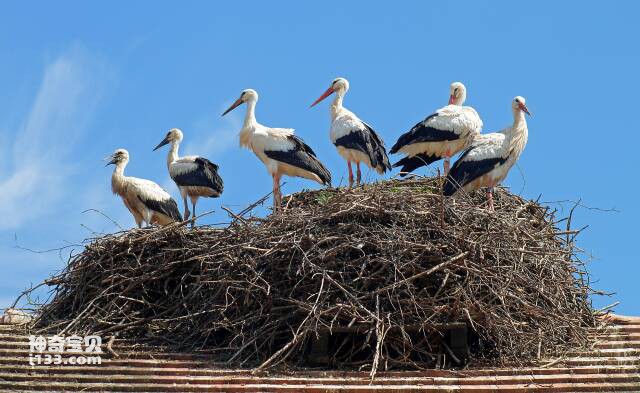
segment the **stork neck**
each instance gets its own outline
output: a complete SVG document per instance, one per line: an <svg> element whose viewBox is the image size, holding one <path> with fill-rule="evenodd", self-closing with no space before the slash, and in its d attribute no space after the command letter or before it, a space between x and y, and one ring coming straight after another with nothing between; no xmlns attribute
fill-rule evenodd
<svg viewBox="0 0 640 393"><path fill-rule="evenodd" d="M115 176L124 176L124 170L127 165L127 162L125 161L120 161L122 162L118 162L115 166L113 174Z"/></svg>
<svg viewBox="0 0 640 393"><path fill-rule="evenodd" d="M255 116L255 112L256 102L254 101L248 101L247 104L247 110L245 116L244 123L244 127L242 128L249 128L257 124L257 121Z"/></svg>
<svg viewBox="0 0 640 393"><path fill-rule="evenodd" d="M334 119L343 108L343 101L345 93L343 90L340 90L335 93L335 97L331 105L331 115Z"/></svg>
<svg viewBox="0 0 640 393"><path fill-rule="evenodd" d="M179 146L180 142L176 141L172 141L170 149L167 158L167 166L170 166L173 162L177 161L179 156L178 155Z"/></svg>
<svg viewBox="0 0 640 393"><path fill-rule="evenodd" d="M112 175L112 192L117 195L122 189L125 177L124 174L124 170L128 162L120 162L116 164L116 165Z"/></svg>
<svg viewBox="0 0 640 393"><path fill-rule="evenodd" d="M454 100L452 104L458 106L463 106L466 100L466 90L463 89L460 94L459 96L454 96Z"/></svg>
<svg viewBox="0 0 640 393"><path fill-rule="evenodd" d="M514 119L513 128L515 129L521 127L522 127L523 124L526 128L526 122L525 113L521 110L517 109L519 110L514 110Z"/></svg>
<svg viewBox="0 0 640 393"><path fill-rule="evenodd" d="M523 111L517 110L519 111L514 111L514 123L510 131L508 136L509 140L509 145L510 151L514 159L517 159L524 148L527 142L528 136L528 130L526 121L525 116Z"/></svg>

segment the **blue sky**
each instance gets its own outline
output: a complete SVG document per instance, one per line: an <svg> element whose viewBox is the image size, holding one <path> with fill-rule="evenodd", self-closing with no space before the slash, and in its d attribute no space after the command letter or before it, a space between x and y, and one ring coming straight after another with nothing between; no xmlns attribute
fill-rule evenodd
<svg viewBox="0 0 640 393"><path fill-rule="evenodd" d="M200 153L220 165L226 191L220 200L202 200L198 211L216 209L217 213L202 219L201 223L225 222L219 204L238 210L270 191L271 179L251 152L239 149L237 137L244 107L221 119L220 114L247 87L261 93L256 116L262 124L292 128L313 147L332 172L335 184L346 176L345 166L328 139L329 117L327 103L308 108L336 76L348 77L351 87L344 104L377 129L390 147L399 135L447 101L449 82L460 80L468 86L468 104L475 107L483 118L486 132L503 128L511 123L510 100L516 95L524 96L534 116L529 122L529 142L518 166L504 182L516 193L546 201L577 200L590 207L617 209L617 213L583 208L577 211L576 226L590 225L580 239L580 246L595 259L589 266L597 288L618 292L612 299L595 299L598 307L620 300L617 312L640 315L640 271L635 240L640 217L637 180L639 130L635 120L640 63L638 47L640 3L471 1L443 2L331 2L190 2L177 6L175 2L79 2L60 1L35 4L5 3L0 14L0 154L0 268L0 307L6 307L20 290L62 268L72 247L59 252L35 253L21 249L45 250L78 244L86 237L119 229L107 219L87 209L98 209L128 228L134 223L119 199L110 193L110 173L101 159L120 146L132 154L127 174L153 179L178 196L166 173L166 151L151 152L169 128L181 127L185 134L182 153ZM286 180L285 193L318 185L304 180Z"/></svg>

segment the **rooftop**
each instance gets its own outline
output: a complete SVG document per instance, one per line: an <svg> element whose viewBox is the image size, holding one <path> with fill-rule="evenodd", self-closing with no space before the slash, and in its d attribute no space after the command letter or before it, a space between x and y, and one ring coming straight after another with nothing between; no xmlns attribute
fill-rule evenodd
<svg viewBox="0 0 640 393"><path fill-rule="evenodd" d="M0 326L0 390L21 391L107 391L134 392L293 392L441 392L446 391L479 392L575 392L640 391L640 317L611 316L608 327L592 332L595 342L589 351L571 353L568 357L559 359L542 359L535 365L527 367L450 370L434 370L379 372L372 382L368 372L324 371L282 371L254 374L248 369L229 369L215 363L210 355L194 353L168 353L157 347L141 345L125 340L115 340L102 356L102 364L94 366L49 365L29 366L29 342L28 333L16 326Z"/></svg>

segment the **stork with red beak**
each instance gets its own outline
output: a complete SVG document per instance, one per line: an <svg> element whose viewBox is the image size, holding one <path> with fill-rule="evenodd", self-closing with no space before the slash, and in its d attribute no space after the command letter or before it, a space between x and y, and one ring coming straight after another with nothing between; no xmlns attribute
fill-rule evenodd
<svg viewBox="0 0 640 393"><path fill-rule="evenodd" d="M317 158L313 150L300 138L295 135L293 129L267 127L257 122L255 115L255 109L259 94L254 89L247 89L242 92L240 96L222 115L223 116L242 104L247 103L247 110L242 128L240 132L240 146L252 150L257 157L262 161L273 180L273 191L274 211L280 210L282 197L280 189L280 180L282 175L301 177L309 179L325 185L331 185L331 174Z"/></svg>
<svg viewBox="0 0 640 393"><path fill-rule="evenodd" d="M384 142L371 126L358 118L354 113L343 107L343 99L349 88L349 82L343 78L335 78L331 85L311 106L312 107L331 95L336 94L330 109L331 120L330 133L331 142L335 145L338 152L347 162L349 177L349 187L353 186L354 181L352 167L352 162L356 164L357 178L357 185L361 184L361 176L360 163L363 163L381 175L392 168L385 150Z"/></svg>
<svg viewBox="0 0 640 393"><path fill-rule="evenodd" d="M478 136L471 145L454 164L445 181L443 192L445 196L451 196L462 190L469 192L487 186L488 209L494 211L493 196L493 188L505 179L509 171L519 158L525 147L528 137L528 129L525 114L531 116L523 97L517 96L512 100L512 108L514 119L513 125L498 132Z"/></svg>
<svg viewBox="0 0 640 393"><path fill-rule="evenodd" d="M455 82L450 85L449 104L429 116L406 133L402 135L392 147L389 153L405 153L406 157L397 162L392 166L397 167L401 166L401 176L404 176L418 168L427 165L444 158L444 171L446 176L449 170L451 157L469 146L475 137L480 134L483 124L478 114L473 108L463 105L466 99L466 88L461 82Z"/></svg>

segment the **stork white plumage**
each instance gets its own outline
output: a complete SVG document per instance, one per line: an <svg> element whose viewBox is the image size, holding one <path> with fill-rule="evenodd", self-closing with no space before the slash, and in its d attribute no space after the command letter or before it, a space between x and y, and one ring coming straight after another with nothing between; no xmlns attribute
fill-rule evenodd
<svg viewBox="0 0 640 393"><path fill-rule="evenodd" d="M167 144L171 144L167 159L167 166L170 175L178 187L182 196L184 205L184 220L189 219L191 213L188 208L187 197L191 199L193 214L193 218L191 222L191 227L195 226L196 207L197 202L200 197L207 197L216 198L220 196L223 191L223 181L218 172L218 166L207 159L203 157L195 156L189 156L179 157L178 152L180 143L183 139L183 134L181 130L177 128L173 128L168 132L166 136L154 149L154 151Z"/></svg>
<svg viewBox="0 0 640 393"><path fill-rule="evenodd" d="M444 174L448 173L452 156L466 148L481 131L483 124L478 114L473 108L463 105L466 99L466 88L461 82L455 82L450 85L449 104L434 113L421 122L417 124L409 131L401 136L391 149L390 153L405 153L406 157L395 163L393 167L402 166L401 177L418 168L444 158Z"/></svg>
<svg viewBox="0 0 640 393"><path fill-rule="evenodd" d="M284 175L306 178L325 185L331 185L331 174L317 158L313 150L301 139L295 135L293 129L267 127L258 123L255 116L255 109L258 98L257 92L251 88L242 92L240 96L222 115L223 116L242 104L247 103L247 110L242 128L240 132L240 146L250 149L262 161L273 180L274 211L280 210L281 204L280 177Z"/></svg>
<svg viewBox="0 0 640 393"><path fill-rule="evenodd" d="M330 109L331 118L330 137L338 152L347 162L349 175L349 186L353 187L353 174L351 162L355 162L357 171L357 185L361 184L361 173L360 166L361 162L373 169L380 175L391 169L383 141L373 128L359 118L352 112L343 107L343 99L349 88L349 82L343 78L336 78L331 85L311 106L312 107L335 92L335 97Z"/></svg>
<svg viewBox="0 0 640 393"><path fill-rule="evenodd" d="M175 202L168 193L157 184L149 180L125 176L124 170L129 160L129 153L124 149L117 149L110 158L110 160L107 165L113 164L115 167L112 177L112 192L122 198L124 204L133 216L139 228L144 223L149 225L153 224L167 225L177 221L182 221L182 218Z"/></svg>
<svg viewBox="0 0 640 393"><path fill-rule="evenodd" d="M445 196L451 196L460 190L471 191L484 187L488 187L487 195L489 210L493 211L493 188L505 179L510 169L516 162L524 149L528 139L528 130L525 113L531 116L523 97L517 96L512 102L512 108L514 119L513 125L498 132L478 136L471 145L454 164L445 181L443 192Z"/></svg>

